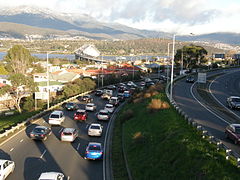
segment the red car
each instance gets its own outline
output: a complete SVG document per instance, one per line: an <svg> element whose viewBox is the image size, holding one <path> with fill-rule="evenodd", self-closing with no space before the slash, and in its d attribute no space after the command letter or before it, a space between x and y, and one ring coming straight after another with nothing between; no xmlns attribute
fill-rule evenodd
<svg viewBox="0 0 240 180"><path fill-rule="evenodd" d="M84 121L88 120L87 119L88 114L87 114L86 110L77 110L77 111L74 115L74 120Z"/></svg>
<svg viewBox="0 0 240 180"><path fill-rule="evenodd" d="M227 126L225 130L225 134L226 138L228 138L232 140L233 140L234 144L239 144L240 142L240 124L231 124Z"/></svg>

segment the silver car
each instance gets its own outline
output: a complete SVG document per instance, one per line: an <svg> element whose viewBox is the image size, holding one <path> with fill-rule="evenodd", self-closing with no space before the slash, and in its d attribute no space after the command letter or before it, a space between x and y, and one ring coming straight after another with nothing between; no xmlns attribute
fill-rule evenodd
<svg viewBox="0 0 240 180"><path fill-rule="evenodd" d="M78 136L78 131L74 128L64 128L64 129L61 134L61 141L73 142Z"/></svg>
<svg viewBox="0 0 240 180"><path fill-rule="evenodd" d="M113 104L106 104L104 110L108 111L109 113L113 113L114 112L114 108L115 109Z"/></svg>
<svg viewBox="0 0 240 180"><path fill-rule="evenodd" d="M85 107L85 110L88 111L95 111L96 109L96 105L93 103L87 103Z"/></svg>
<svg viewBox="0 0 240 180"><path fill-rule="evenodd" d="M38 180L63 180L64 179L64 175L62 173L56 172L45 172L41 174Z"/></svg>
<svg viewBox="0 0 240 180"><path fill-rule="evenodd" d="M97 119L100 120L109 120L110 116L108 111L106 110L100 110L97 114Z"/></svg>
<svg viewBox="0 0 240 180"><path fill-rule="evenodd" d="M240 97L236 96L231 96L227 98L227 106L232 109L240 109Z"/></svg>
<svg viewBox="0 0 240 180"><path fill-rule="evenodd" d="M89 126L88 131L88 135L91 136L101 136L102 135L103 127L101 124L95 123L93 123Z"/></svg>

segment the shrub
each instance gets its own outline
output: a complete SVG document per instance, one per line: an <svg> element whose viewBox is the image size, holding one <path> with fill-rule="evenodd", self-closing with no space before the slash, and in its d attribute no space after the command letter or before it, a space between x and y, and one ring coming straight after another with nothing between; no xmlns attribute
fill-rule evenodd
<svg viewBox="0 0 240 180"><path fill-rule="evenodd" d="M148 106L148 109L152 110L150 111L155 111L161 109L166 109L170 108L169 104L167 102L163 101L162 101L159 99L152 99Z"/></svg>

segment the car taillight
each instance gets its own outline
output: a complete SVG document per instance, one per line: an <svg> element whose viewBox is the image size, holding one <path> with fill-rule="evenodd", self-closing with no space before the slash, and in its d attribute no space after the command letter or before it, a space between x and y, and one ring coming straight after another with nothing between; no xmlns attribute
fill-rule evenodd
<svg viewBox="0 0 240 180"><path fill-rule="evenodd" d="M103 152L100 152L100 154L103 154Z"/></svg>
<svg viewBox="0 0 240 180"><path fill-rule="evenodd" d="M33 137L35 135L32 133L30 133L30 136Z"/></svg>
<svg viewBox="0 0 240 180"><path fill-rule="evenodd" d="M89 151L86 151L86 154L89 154Z"/></svg>
<svg viewBox="0 0 240 180"><path fill-rule="evenodd" d="M41 134L41 137L44 137L44 134Z"/></svg>

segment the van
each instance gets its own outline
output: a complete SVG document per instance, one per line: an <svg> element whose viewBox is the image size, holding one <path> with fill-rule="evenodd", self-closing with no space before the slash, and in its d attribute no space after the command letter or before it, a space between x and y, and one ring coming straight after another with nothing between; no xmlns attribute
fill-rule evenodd
<svg viewBox="0 0 240 180"><path fill-rule="evenodd" d="M57 110L55 111L54 111L50 114L49 119L49 121L48 121L50 125L60 125L64 122L65 118L65 117L62 111L58 110Z"/></svg>

